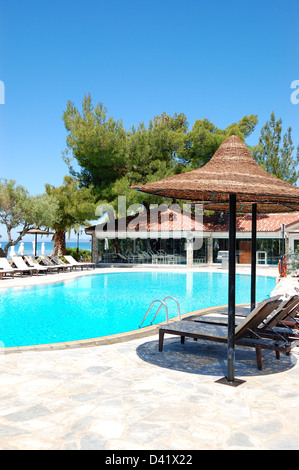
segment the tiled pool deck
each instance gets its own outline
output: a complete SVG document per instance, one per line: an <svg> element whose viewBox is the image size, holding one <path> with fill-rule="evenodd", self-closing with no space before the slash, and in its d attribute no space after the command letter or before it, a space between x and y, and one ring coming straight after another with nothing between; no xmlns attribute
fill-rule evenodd
<svg viewBox="0 0 299 470"><path fill-rule="evenodd" d="M89 347L28 351L0 355L0 449L48 449L52 450L77 449L133 450L260 449L299 449L299 400L298 396L299 374L299 348L294 349L290 356L282 355L280 360L276 360L274 352L263 351L263 371L257 371L254 350L236 349L236 377L246 381L237 388L215 382L226 374L226 345L188 341L182 346L177 338L166 337L164 352L159 354L157 334L144 338L138 338L125 342ZM15 282L14 284L37 282L32 277ZM38 276L38 282L45 281L48 276ZM5 280L1 285L8 286L13 281Z"/></svg>

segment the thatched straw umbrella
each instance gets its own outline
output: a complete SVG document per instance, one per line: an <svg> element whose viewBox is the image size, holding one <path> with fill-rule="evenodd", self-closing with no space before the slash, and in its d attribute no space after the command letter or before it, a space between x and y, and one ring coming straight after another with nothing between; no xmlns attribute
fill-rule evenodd
<svg viewBox="0 0 299 470"><path fill-rule="evenodd" d="M36 257L37 251L37 235L50 235L54 233L47 230L40 229L39 227L36 228L28 229L27 234L34 234L35 236L34 254Z"/></svg>
<svg viewBox="0 0 299 470"><path fill-rule="evenodd" d="M251 297L251 305L254 306L255 300L256 254L256 213L270 213L299 211L299 188L285 182L270 174L257 165L243 141L234 135L224 141L207 164L201 168L180 174L156 182L133 187L138 191L161 196L203 203L205 209L214 210L229 211L229 291L228 314L228 351L227 382L234 383L234 355L235 302L236 242L236 212L245 213L252 212L252 240L251 273L252 290Z"/></svg>

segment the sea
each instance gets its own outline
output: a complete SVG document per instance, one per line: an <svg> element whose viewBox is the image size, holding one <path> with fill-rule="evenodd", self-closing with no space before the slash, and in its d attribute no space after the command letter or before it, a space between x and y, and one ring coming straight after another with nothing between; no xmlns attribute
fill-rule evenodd
<svg viewBox="0 0 299 470"><path fill-rule="evenodd" d="M37 240L37 255L42 254L42 244L44 244L44 250L43 254L50 255L53 251L53 242L47 241ZM24 241L24 255L34 255L34 246L32 242ZM91 241L79 241L79 249L91 251ZM66 240L66 246L70 248L77 248L77 241L70 241ZM20 243L14 246L15 255L19 255ZM7 242L0 240L0 247L4 248ZM11 246L9 249L7 258L11 260Z"/></svg>

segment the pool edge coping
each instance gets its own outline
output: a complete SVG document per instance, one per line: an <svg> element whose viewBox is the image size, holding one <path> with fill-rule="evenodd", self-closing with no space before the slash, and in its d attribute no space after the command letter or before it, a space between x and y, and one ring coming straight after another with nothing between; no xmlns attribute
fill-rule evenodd
<svg viewBox="0 0 299 470"><path fill-rule="evenodd" d="M70 281L82 276L101 274L131 272L150 272L157 271L156 267L151 267L133 266L129 268L104 267L96 266L95 269L88 269L85 271L80 271L59 273L60 278L50 279L49 277L45 278L40 278L36 275L30 276L29 280L34 281L31 283L18 283L11 285L4 285L1 281L6 282L6 279L0 280L0 290L1 289L19 288L39 286ZM184 272L182 273L199 272L228 273L228 270L223 270L218 267L197 267L190 269L186 267L176 267L174 271L170 266L163 266L158 269L158 271L163 272ZM270 273L260 273L262 272L256 274L256 276L275 278L277 282L278 274ZM251 276L250 272L243 272L237 268L236 274ZM24 279L21 277L17 279L22 281Z"/></svg>

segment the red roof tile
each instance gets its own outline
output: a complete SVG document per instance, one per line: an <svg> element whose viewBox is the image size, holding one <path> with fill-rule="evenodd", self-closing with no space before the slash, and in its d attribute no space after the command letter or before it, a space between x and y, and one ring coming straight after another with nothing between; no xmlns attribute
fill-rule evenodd
<svg viewBox="0 0 299 470"><path fill-rule="evenodd" d="M282 224L285 224L286 228L297 222L299 223L299 211L294 213L265 214L257 214L257 232L271 232L280 231ZM224 214L222 223L218 223L219 216L215 215L208 217L204 217L204 231L228 231L228 214ZM236 220L237 232L251 232L251 215L247 214L237 216Z"/></svg>
<svg viewBox="0 0 299 470"><path fill-rule="evenodd" d="M116 223L115 230L121 229L124 225L127 232L162 231L190 231L194 230L206 232L213 232L228 231L228 214L225 213L221 216L215 213L211 216L203 215L203 224L200 223L200 219L188 216L185 212L173 211L167 208L157 215L147 212L143 212L139 214L127 217L124 224L123 219L116 219ZM262 214L257 214L257 232L279 232L283 223L287 228L298 222L299 224L299 212L294 213ZM241 214L236 217L237 232L251 232L251 215L247 214ZM96 227L102 227L103 232L113 230L113 226L110 226L105 223Z"/></svg>

